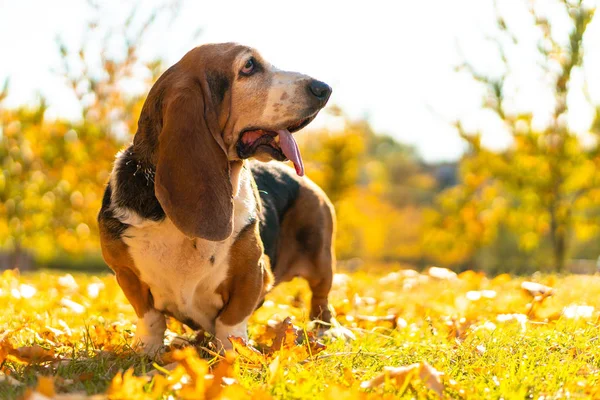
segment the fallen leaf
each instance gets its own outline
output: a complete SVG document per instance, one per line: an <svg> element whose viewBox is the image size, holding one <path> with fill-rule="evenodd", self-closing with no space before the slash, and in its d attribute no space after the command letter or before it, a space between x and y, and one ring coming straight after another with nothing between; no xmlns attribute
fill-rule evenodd
<svg viewBox="0 0 600 400"><path fill-rule="evenodd" d="M441 399L444 388L444 386L441 380L442 373L438 371L426 362L422 362L400 367L392 367L388 366L384 367L383 372L369 381L362 382L360 386L365 389L376 387L384 383L387 379L394 380L397 386L404 389L413 383L418 377L424 385L429 389L434 391Z"/></svg>
<svg viewBox="0 0 600 400"><path fill-rule="evenodd" d="M526 331L526 324L528 320L528 319L527 315L523 314L514 313L512 314L499 314L496 318L497 322L499 322L503 323L515 321L516 322L520 325L522 333Z"/></svg>
<svg viewBox="0 0 600 400"><path fill-rule="evenodd" d="M468 300L473 301L477 301L481 299L481 298L492 299L496 297L497 295L496 291L492 290L483 290L481 291L468 291L465 296Z"/></svg>
<svg viewBox="0 0 600 400"><path fill-rule="evenodd" d="M232 345L234 350L244 358L253 364L265 364L265 356L256 349L248 344L244 339L240 337L231 336L228 338Z"/></svg>
<svg viewBox="0 0 600 400"><path fill-rule="evenodd" d="M269 365L268 367L269 373L269 378L268 383L272 385L275 381L277 376L278 376L280 368L280 359L278 355Z"/></svg>
<svg viewBox="0 0 600 400"><path fill-rule="evenodd" d="M271 351L280 350L285 346L290 347L296 344L296 339L298 338L298 334L294 326L291 321L291 319L289 316L279 324L275 330L275 338L273 339L273 343L271 347Z"/></svg>
<svg viewBox="0 0 600 400"><path fill-rule="evenodd" d="M346 381L349 385L352 385L354 383L355 379L353 371L349 368L345 367L343 370L344 377Z"/></svg>
<svg viewBox="0 0 600 400"><path fill-rule="evenodd" d="M58 360L53 350L44 348L36 344L32 346L25 346L10 350L10 356L18 361L29 363L37 363L49 361Z"/></svg>
<svg viewBox="0 0 600 400"><path fill-rule="evenodd" d="M466 270L458 275L458 278L462 281L466 283L472 288L479 288L482 282L485 277L485 273L481 271Z"/></svg>
<svg viewBox="0 0 600 400"><path fill-rule="evenodd" d="M193 383L200 382L204 377L208 371L208 365L206 361L199 358L198 354L193 347L187 347L187 348L175 350L173 354L173 359L178 362L184 367L186 372L191 378Z"/></svg>
<svg viewBox="0 0 600 400"><path fill-rule="evenodd" d="M566 318L571 319L588 319L592 317L594 310L594 306L580 305L569 305L571 306L564 307L562 311L562 315Z"/></svg>
<svg viewBox="0 0 600 400"><path fill-rule="evenodd" d="M79 287L79 286L72 275L71 274L67 274L58 278L58 285L66 289L71 289L69 290L76 291Z"/></svg>
<svg viewBox="0 0 600 400"><path fill-rule="evenodd" d="M308 341L308 345L311 351L311 355L315 355L323 351L328 347L321 342L320 343L312 332L307 332L306 334Z"/></svg>
<svg viewBox="0 0 600 400"><path fill-rule="evenodd" d="M225 386L228 386L236 382L234 378L234 363L237 356L234 352L228 351L225 355L212 370L213 377L212 382L208 387L205 394L207 398L218 398Z"/></svg>
<svg viewBox="0 0 600 400"><path fill-rule="evenodd" d="M539 283L533 282L525 281L521 283L521 288L529 294L534 297L538 296L547 297L553 295L553 289L550 287Z"/></svg>
<svg viewBox="0 0 600 400"><path fill-rule="evenodd" d="M496 286L502 285L511 282L512 278L509 273L505 273L498 275L491 280L490 283L491 285Z"/></svg>
<svg viewBox="0 0 600 400"><path fill-rule="evenodd" d="M444 386L441 380L443 373L437 370L428 363L426 362L422 362L419 371L419 377L425 384L428 388L435 391L438 395L438 396L442 397Z"/></svg>
<svg viewBox="0 0 600 400"><path fill-rule="evenodd" d="M82 305L69 299L65 298L62 298L60 302L61 305L69 309L75 313L77 314L81 314L85 312L86 308Z"/></svg>
<svg viewBox="0 0 600 400"><path fill-rule="evenodd" d="M55 393L54 380L52 377L44 376L39 376L36 388L36 391L47 397L51 398L55 396L56 392Z"/></svg>
<svg viewBox="0 0 600 400"><path fill-rule="evenodd" d="M361 400L369 398L378 398L376 397L368 397L367 393L360 391L355 387L348 388L337 384L331 384L326 388L324 393L323 398L327 399L344 400L354 400L358 399Z"/></svg>
<svg viewBox="0 0 600 400"><path fill-rule="evenodd" d="M361 388L368 389L373 388L379 386L384 383L386 379L394 379L398 386L403 386L406 380L412 375L416 375L416 371L420 366L420 364L412 364L408 366L396 367L384 366L383 373L380 374L368 381L363 381L360 386Z"/></svg>
<svg viewBox="0 0 600 400"><path fill-rule="evenodd" d="M309 331L305 331L300 327L293 325L291 317L287 317L282 321L278 323L270 321L267 328L259 338L264 340L272 337L272 345L264 347L265 356L273 356L275 352L286 350L295 354L296 359L303 359L321 352L327 347L324 344L320 343L314 333Z"/></svg>
<svg viewBox="0 0 600 400"><path fill-rule="evenodd" d="M149 377L144 377L134 376L133 367L122 373L117 373L114 377L108 389L107 394L109 399L129 399L127 400L145 399L146 395L144 391L144 386L149 382Z"/></svg>
<svg viewBox="0 0 600 400"><path fill-rule="evenodd" d="M453 280L458 279L458 277L456 273L446 268L434 267L430 267L428 271L428 275L433 278L440 280Z"/></svg>

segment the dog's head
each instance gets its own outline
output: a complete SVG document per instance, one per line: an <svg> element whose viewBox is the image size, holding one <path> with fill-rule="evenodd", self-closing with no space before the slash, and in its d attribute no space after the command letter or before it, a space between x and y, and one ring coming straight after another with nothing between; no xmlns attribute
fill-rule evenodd
<svg viewBox="0 0 600 400"><path fill-rule="evenodd" d="M152 88L143 107L134 141L134 151L156 167L155 194L167 215L180 230L188 236L217 241L226 239L232 232L233 200L232 171L239 170L240 160L253 157L263 161L289 159L294 163L297 173L303 175L304 169L299 150L292 133L308 125L330 98L331 88L324 83L298 73L278 70L263 59L255 49L231 43L203 45L192 50L162 75Z"/></svg>

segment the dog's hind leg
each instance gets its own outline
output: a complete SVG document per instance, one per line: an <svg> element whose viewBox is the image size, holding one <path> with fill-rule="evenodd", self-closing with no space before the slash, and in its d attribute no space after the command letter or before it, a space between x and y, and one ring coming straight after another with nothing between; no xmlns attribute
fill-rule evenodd
<svg viewBox="0 0 600 400"><path fill-rule="evenodd" d="M324 250L313 263L313 267L308 272L306 278L309 284L310 289L312 293L310 309L310 318L313 320L319 320L328 323L331 321L331 312L329 308L328 296L332 285L334 269L334 258L330 251Z"/></svg>

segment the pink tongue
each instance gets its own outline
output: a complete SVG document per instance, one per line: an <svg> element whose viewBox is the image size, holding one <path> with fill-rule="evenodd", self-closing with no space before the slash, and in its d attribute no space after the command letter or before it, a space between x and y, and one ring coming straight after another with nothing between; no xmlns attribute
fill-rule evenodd
<svg viewBox="0 0 600 400"><path fill-rule="evenodd" d="M304 167L303 163L298 146L292 134L286 129L277 131L280 138L279 144L284 155L290 160L294 163L295 169L299 176L304 176Z"/></svg>

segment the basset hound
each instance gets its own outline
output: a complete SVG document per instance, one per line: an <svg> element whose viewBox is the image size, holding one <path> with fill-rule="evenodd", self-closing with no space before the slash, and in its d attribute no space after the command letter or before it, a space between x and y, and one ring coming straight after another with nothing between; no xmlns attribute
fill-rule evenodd
<svg viewBox="0 0 600 400"><path fill-rule="evenodd" d="M310 317L329 322L328 295L331 287L335 258L332 247L335 227L333 206L321 189L305 177L302 159L292 134L309 124L328 101L332 89L324 83L298 73L278 70L262 58L256 50L235 43L204 45L193 49L163 74L152 87L142 109L133 143L117 155L98 218L103 256L138 317L134 345L146 353L152 353L161 348L166 327L165 315L171 316L193 328L211 332L226 349L232 347L227 338L231 335L247 338L247 321L272 285L298 276L306 278L312 292ZM272 160L283 161L288 159L293 162L296 172L280 163L263 163Z"/></svg>

